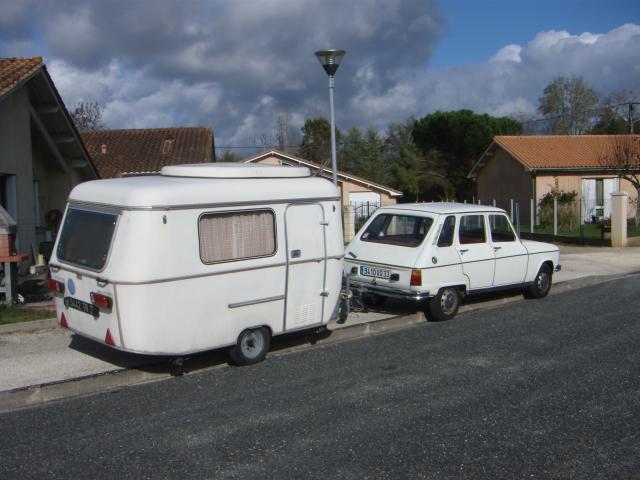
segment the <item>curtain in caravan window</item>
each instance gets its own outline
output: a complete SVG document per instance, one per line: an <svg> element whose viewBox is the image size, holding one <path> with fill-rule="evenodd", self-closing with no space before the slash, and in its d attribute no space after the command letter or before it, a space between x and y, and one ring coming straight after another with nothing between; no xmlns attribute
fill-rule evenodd
<svg viewBox="0 0 640 480"><path fill-rule="evenodd" d="M604 179L604 215L607 219L611 217L611 193L619 190L619 178L610 178L608 179Z"/></svg>
<svg viewBox="0 0 640 480"><path fill-rule="evenodd" d="M252 258L271 255L275 253L275 223L273 211L264 210L258 211L225 213L204 215L200 218L199 227L200 253L201 258L204 263L210 263L237 260L245 258Z"/></svg>
<svg viewBox="0 0 640 480"><path fill-rule="evenodd" d="M596 199L596 183L595 179L582 179L581 191L582 205L582 221L588 223L592 222L592 216L595 215Z"/></svg>

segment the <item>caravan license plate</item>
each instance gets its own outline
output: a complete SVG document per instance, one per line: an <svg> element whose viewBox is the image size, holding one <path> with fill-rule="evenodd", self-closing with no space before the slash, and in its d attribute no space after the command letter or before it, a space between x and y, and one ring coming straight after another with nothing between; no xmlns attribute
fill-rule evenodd
<svg viewBox="0 0 640 480"><path fill-rule="evenodd" d="M371 267L360 265L360 274L363 276L373 277L385 279L389 279L391 274L390 270L381 268Z"/></svg>
<svg viewBox="0 0 640 480"><path fill-rule="evenodd" d="M70 297L64 297L64 305L69 308L75 309L80 311L91 315L94 317L99 317L99 308L92 304Z"/></svg>

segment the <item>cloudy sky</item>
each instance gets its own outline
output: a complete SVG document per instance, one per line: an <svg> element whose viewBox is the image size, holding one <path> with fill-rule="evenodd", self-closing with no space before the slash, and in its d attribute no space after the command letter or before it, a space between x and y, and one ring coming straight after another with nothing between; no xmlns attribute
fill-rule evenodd
<svg viewBox="0 0 640 480"><path fill-rule="evenodd" d="M634 0L355 0L348 2L337 0L116 0L87 2L78 0L0 0L0 57L41 55L69 110L81 101L98 102L104 106L104 120L109 128L140 128L203 125L213 126L217 148L236 147L239 153L249 153L257 138L273 136L276 117L285 110L298 129L307 117L328 115L327 78L313 54L317 49L336 48L348 50L336 77L337 127L346 130L352 125L383 129L390 123L440 110L466 108L497 115L534 114L543 89L555 76L581 76L602 93L625 89L640 97L640 2Z"/></svg>

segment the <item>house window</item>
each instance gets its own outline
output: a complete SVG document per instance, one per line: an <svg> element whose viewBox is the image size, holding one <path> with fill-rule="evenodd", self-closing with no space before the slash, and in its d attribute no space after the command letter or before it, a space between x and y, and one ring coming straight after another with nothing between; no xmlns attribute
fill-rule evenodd
<svg viewBox="0 0 640 480"><path fill-rule="evenodd" d="M170 153L171 152L174 141L173 139L165 139L162 146L161 153L165 155Z"/></svg>
<svg viewBox="0 0 640 480"><path fill-rule="evenodd" d="M231 261L275 255L276 250L275 225L275 214L270 210L249 211L205 214L199 218L199 230L200 256L203 263L211 263Z"/></svg>
<svg viewBox="0 0 640 480"><path fill-rule="evenodd" d="M466 215L461 217L459 229L459 243L462 244L484 243L486 240L484 224L484 215Z"/></svg>
<svg viewBox="0 0 640 480"><path fill-rule="evenodd" d="M601 208L604 204L604 180L602 179L597 179L595 180L596 192L596 206Z"/></svg>

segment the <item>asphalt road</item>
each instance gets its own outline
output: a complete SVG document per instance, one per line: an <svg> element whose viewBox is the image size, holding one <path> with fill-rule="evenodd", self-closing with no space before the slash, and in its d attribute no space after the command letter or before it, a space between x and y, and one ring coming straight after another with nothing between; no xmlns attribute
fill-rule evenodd
<svg viewBox="0 0 640 480"><path fill-rule="evenodd" d="M638 275L549 297L462 315L449 322L425 324L400 331L269 357L260 365L243 368L222 368L122 390L0 415L0 478L513 478L640 478L640 307Z"/></svg>

